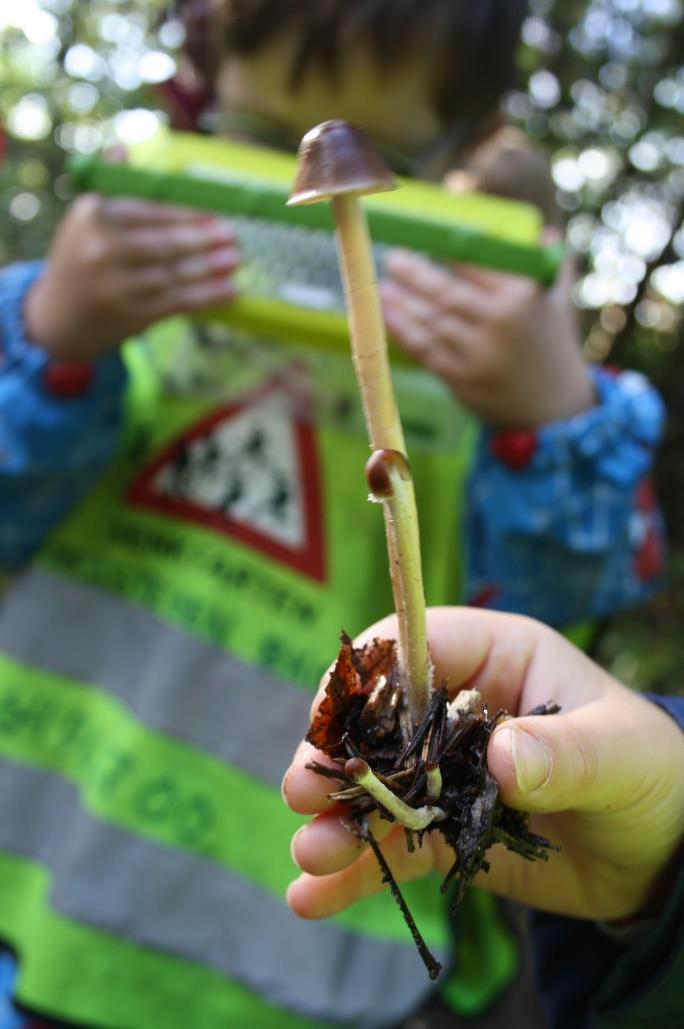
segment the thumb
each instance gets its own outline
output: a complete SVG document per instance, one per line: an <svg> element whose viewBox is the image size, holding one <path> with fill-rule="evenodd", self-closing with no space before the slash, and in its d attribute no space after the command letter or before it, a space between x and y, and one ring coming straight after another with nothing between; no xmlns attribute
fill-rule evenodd
<svg viewBox="0 0 684 1029"><path fill-rule="evenodd" d="M601 806L605 799L598 777L600 750L602 773L610 771L610 742L605 753L605 741L598 739L597 730L585 717L578 717L587 709L579 709L565 715L533 716L507 721L494 732L488 746L488 767L500 786L502 800L511 807L539 813L550 813L575 808L588 809ZM611 781L613 776L609 773L603 781Z"/></svg>

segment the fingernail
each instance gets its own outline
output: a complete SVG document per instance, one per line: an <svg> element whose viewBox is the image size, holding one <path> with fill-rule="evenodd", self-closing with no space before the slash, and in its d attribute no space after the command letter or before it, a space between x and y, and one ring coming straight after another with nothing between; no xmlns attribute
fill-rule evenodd
<svg viewBox="0 0 684 1029"><path fill-rule="evenodd" d="M209 256L209 262L212 268L216 269L233 267L239 263L240 257L237 251L232 247L222 247L214 251Z"/></svg>
<svg viewBox="0 0 684 1029"><path fill-rule="evenodd" d="M551 774L552 765L551 756L544 744L536 737L522 730L511 730L511 749L518 787L522 794L529 794L541 788L548 780Z"/></svg>
<svg viewBox="0 0 684 1029"><path fill-rule="evenodd" d="M216 242L221 243L234 243L236 238L234 229L227 223L214 221L208 227L208 232L211 239Z"/></svg>
<svg viewBox="0 0 684 1029"><path fill-rule="evenodd" d="M409 251L400 249L394 249L387 255L387 264L390 270L394 270L401 271L403 268L410 267L414 261L416 256Z"/></svg>

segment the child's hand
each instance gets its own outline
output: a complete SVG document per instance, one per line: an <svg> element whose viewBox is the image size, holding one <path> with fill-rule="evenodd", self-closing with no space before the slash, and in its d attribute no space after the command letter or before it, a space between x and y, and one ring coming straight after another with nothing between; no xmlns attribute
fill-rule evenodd
<svg viewBox="0 0 684 1029"><path fill-rule="evenodd" d="M572 269L568 264L550 291L528 279L468 266L441 267L411 252L395 251L388 261L389 279L382 284L383 303L387 327L397 343L422 364L442 377L462 402L491 425L508 428L533 428L572 416L592 406L594 400L593 387L583 358L571 301Z"/></svg>
<svg viewBox="0 0 684 1029"><path fill-rule="evenodd" d="M217 217L200 212L133 199L86 195L77 200L61 223L50 250L45 272L27 296L25 315L28 339L61 360L91 360L162 318L178 313L189 313L231 300L236 292L230 278L239 263L235 234L230 225Z"/></svg>
<svg viewBox="0 0 684 1029"><path fill-rule="evenodd" d="M528 863L499 844L488 852L491 870L476 877L475 884L528 905L570 916L603 920L623 919L656 909L667 880L667 868L684 836L684 734L664 711L618 683L555 632L527 618L472 609L442 608L428 611L429 642L438 682L446 680L453 692L464 686L480 690L493 713L501 707L520 715L551 699L563 707L558 715L520 717L498 726L489 743L487 764L500 785L502 798L509 806L533 813L532 829L563 847L545 862ZM382 875L372 855L341 825L339 807L326 800L333 784L304 767L312 758L331 763L303 742L284 780L283 795L292 810L317 817L295 835L291 851L303 874L289 887L288 900L295 913L308 918L326 917L383 888ZM398 882L419 878L434 869L444 875L453 863L453 854L437 831L426 834L422 847L409 854L403 831L378 818L372 826ZM364 632L364 638L397 636L394 616Z"/></svg>

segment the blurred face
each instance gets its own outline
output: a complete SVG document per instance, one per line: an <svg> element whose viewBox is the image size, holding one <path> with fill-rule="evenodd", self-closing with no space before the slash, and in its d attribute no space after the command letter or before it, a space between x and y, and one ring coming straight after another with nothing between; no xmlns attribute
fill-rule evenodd
<svg viewBox="0 0 684 1029"><path fill-rule="evenodd" d="M342 118L362 127L375 143L410 160L421 157L443 134L444 128L434 109L429 61L425 55L417 55L389 73L379 70L367 48L354 48L340 63L339 73L333 77L312 68L294 93L287 85L292 44L288 35L284 36L251 58L230 57L219 72L217 90L219 105L222 111L256 115L279 127L294 148L310 127L331 118Z"/></svg>

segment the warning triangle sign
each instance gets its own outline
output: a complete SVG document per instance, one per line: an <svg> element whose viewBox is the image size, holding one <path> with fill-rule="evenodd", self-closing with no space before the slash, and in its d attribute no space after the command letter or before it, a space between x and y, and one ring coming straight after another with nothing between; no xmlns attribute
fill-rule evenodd
<svg viewBox="0 0 684 1029"><path fill-rule="evenodd" d="M188 430L153 460L130 485L126 499L130 503L179 520L189 521L228 536L317 581L325 581L326 570L319 459L313 427L282 383L274 383L215 411Z"/></svg>

